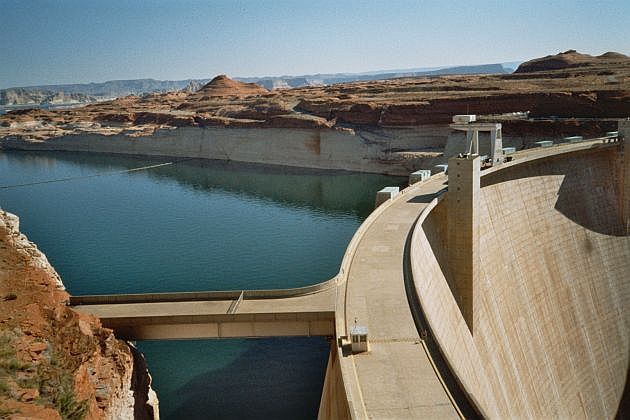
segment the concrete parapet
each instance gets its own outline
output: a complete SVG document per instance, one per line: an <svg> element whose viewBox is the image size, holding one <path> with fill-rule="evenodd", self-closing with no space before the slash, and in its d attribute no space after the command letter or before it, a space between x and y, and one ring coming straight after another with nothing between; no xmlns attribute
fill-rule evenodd
<svg viewBox="0 0 630 420"><path fill-rule="evenodd" d="M422 169L424 170L419 170L414 172L410 174L409 179L409 185L412 185L418 182L422 182L425 181L430 178L431 174L431 170L430 170Z"/></svg>
<svg viewBox="0 0 630 420"><path fill-rule="evenodd" d="M393 187L389 186L391 187L386 187L377 192L375 202L375 208L379 206L389 200L397 196L400 192L399 187Z"/></svg>
<svg viewBox="0 0 630 420"><path fill-rule="evenodd" d="M216 291L180 292L133 294L95 295L70 296L69 304L72 306L135 303L168 302L216 301L222 300L247 299L245 300L258 299L272 299L302 296L318 292L336 285L337 280L335 276L333 279L312 285L297 288L277 289L244 290Z"/></svg>

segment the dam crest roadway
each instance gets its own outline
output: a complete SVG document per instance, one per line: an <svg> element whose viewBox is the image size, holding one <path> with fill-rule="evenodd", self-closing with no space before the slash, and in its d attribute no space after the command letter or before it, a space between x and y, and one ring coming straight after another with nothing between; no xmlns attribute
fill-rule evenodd
<svg viewBox="0 0 630 420"><path fill-rule="evenodd" d="M479 172L471 177L451 169L465 178L448 184L448 176L442 172L410 186L377 208L358 229L347 248L337 277L317 285L296 289L88 296L72 296L69 303L74 309L96 315L121 338L132 340L226 337L313 336L333 337L318 418L596 417L614 417L624 388L630 350L630 159L625 142L594 140L516 152L512 161ZM352 353L351 331L357 325L367 328L369 351ZM455 197L469 204L468 216L453 222ZM453 258L465 258L469 263L469 273L458 273L447 263ZM620 133L630 139L630 121L620 121ZM454 185L463 188L462 196L455 194Z"/></svg>

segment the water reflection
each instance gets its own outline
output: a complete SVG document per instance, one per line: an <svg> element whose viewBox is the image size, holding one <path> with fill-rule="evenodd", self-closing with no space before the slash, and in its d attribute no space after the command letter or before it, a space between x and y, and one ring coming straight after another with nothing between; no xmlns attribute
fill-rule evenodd
<svg viewBox="0 0 630 420"><path fill-rule="evenodd" d="M309 170L195 160L144 171L5 190L0 190L0 206L21 216L23 230L43 249L72 293L77 294L293 287L316 283L328 279L336 273L347 244L357 227L373 207L374 193L384 185L400 182L400 178L344 172L327 173ZM80 176L123 170L168 161L163 159L78 153L47 153L11 152L0 154L0 179L4 185Z"/></svg>
<svg viewBox="0 0 630 420"><path fill-rule="evenodd" d="M157 180L173 180L184 186L197 190L230 192L268 200L290 206L298 206L327 211L353 212L364 219L372 211L374 194L365 194L377 185L401 185L405 182L404 178L372 174L365 174L343 171L326 171L314 169L263 165L230 161L214 161L199 159L180 159L82 153L56 152L27 152L13 151L9 153L0 153L0 161L6 161L13 156L19 156L24 167L31 169L44 167L52 170L60 163L71 164L83 175L121 171L153 163L175 162L174 164L148 170L142 173ZM43 180L26 173L22 182L34 182Z"/></svg>

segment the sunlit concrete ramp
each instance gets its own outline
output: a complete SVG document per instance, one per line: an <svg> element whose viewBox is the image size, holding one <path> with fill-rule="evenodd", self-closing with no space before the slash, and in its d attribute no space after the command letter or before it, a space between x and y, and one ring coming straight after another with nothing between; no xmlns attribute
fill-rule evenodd
<svg viewBox="0 0 630 420"><path fill-rule="evenodd" d="M330 358L320 408L319 418L369 418L392 419L423 418L458 418L464 415L445 382L450 379L443 377L437 364L441 362L431 352L421 328L419 328L407 295L404 258L407 246L407 239L419 214L446 188L447 177L440 173L426 182L409 187L398 196L376 209L353 238L342 264L336 317L338 345ZM369 352L352 354L350 347L350 333L355 323L369 330Z"/></svg>
<svg viewBox="0 0 630 420"><path fill-rule="evenodd" d="M334 311L336 288L336 278L318 285L295 289L212 292L193 292L117 295L72 296L70 303L75 310L98 316L105 327L114 329L118 337L132 340L157 339L256 337L285 336L334 336Z"/></svg>

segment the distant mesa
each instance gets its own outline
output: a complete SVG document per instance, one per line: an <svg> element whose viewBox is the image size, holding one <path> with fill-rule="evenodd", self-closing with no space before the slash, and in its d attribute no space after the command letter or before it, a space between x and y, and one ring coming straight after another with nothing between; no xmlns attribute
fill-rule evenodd
<svg viewBox="0 0 630 420"><path fill-rule="evenodd" d="M205 96L244 96L257 95L269 93L268 90L255 83L247 83L234 80L225 75L218 75L196 92Z"/></svg>
<svg viewBox="0 0 630 420"><path fill-rule="evenodd" d="M599 56L594 56L580 53L575 50L570 50L554 55L549 55L544 57L531 60L521 64L514 73L526 73L544 71L557 70L571 68L593 66L615 62L623 62L630 61L630 57L620 53L614 52L607 52Z"/></svg>
<svg viewBox="0 0 630 420"><path fill-rule="evenodd" d="M599 56L598 57L598 58L617 59L621 59L623 60L630 59L630 57L627 56L623 54L616 52L607 52Z"/></svg>

